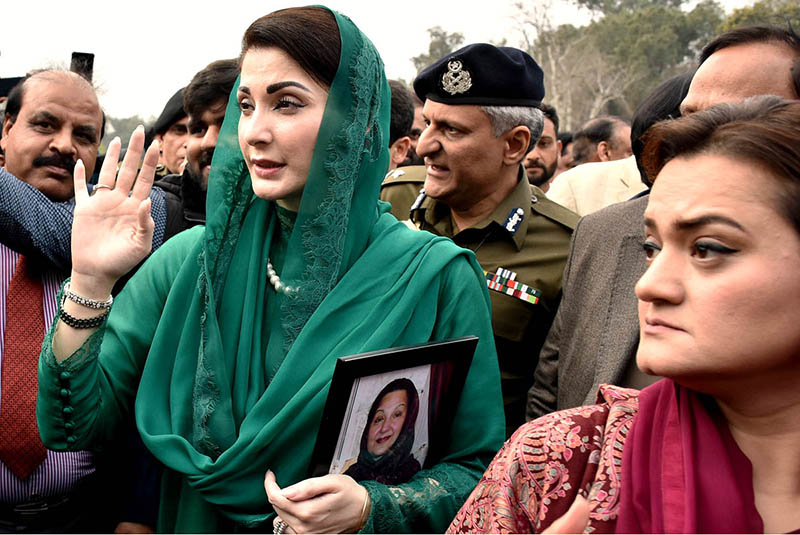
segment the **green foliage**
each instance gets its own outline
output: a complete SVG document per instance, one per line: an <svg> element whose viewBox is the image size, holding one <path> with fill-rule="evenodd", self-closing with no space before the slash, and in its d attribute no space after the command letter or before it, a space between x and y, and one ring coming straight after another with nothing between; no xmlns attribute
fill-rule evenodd
<svg viewBox="0 0 800 535"><path fill-rule="evenodd" d="M738 26L760 23L785 24L790 21L795 28L800 28L800 2L796 0L759 0L751 6L736 9L727 17L717 0L700 0L695 5L686 0L571 0L577 5L591 11L595 16L588 25L580 27L569 24L554 26L549 15L555 8L552 0L519 0L516 6L518 13L517 19L524 41L519 47L529 52L543 69L546 88L546 101L557 108L563 130L575 129L586 120L598 115L612 113L630 118L637 106L656 86L669 77L694 68L700 49L718 34ZM463 36L459 33L448 33L438 26L429 30L431 39L429 52L411 59L419 71L463 44Z"/></svg>
<svg viewBox="0 0 800 535"><path fill-rule="evenodd" d="M558 109L565 129L573 129L589 118L606 113L616 113L630 118L637 105L655 86L668 77L691 68L700 47L713 37L715 29L723 19L723 11L715 0L703 0L690 11L682 10L677 1L630 0L622 9L607 9L606 14L583 27L564 25L552 29L545 21L528 20L529 27L535 31L535 38L527 42L528 51L545 70L546 100ZM534 7L525 14L537 13ZM636 10L625 7L636 4ZM622 6L622 0L614 5Z"/></svg>
<svg viewBox="0 0 800 535"><path fill-rule="evenodd" d="M705 0L688 12L676 7L655 4L635 11L625 11L609 15L590 25L586 30L597 48L606 56L612 67L621 68L630 73L627 86L622 91L622 99L632 104L627 108L632 112L636 105L666 76L670 76L692 64L700 47L714 36L714 28L722 21L723 11L714 0Z"/></svg>
<svg viewBox="0 0 800 535"><path fill-rule="evenodd" d="M575 0L576 4L589 10L596 14L608 15L634 11L654 7L678 8L682 6L686 0Z"/></svg>
<svg viewBox="0 0 800 535"><path fill-rule="evenodd" d="M457 32L453 33L449 33L438 26L428 29L430 39L430 43L428 53L421 54L411 59L418 73L430 65L434 63L451 52L461 47L464 40L463 34Z"/></svg>
<svg viewBox="0 0 800 535"><path fill-rule="evenodd" d="M795 0L761 0L750 6L735 9L717 29L719 34L738 27L759 24L774 24L785 27L788 21L795 28L800 27L800 4Z"/></svg>

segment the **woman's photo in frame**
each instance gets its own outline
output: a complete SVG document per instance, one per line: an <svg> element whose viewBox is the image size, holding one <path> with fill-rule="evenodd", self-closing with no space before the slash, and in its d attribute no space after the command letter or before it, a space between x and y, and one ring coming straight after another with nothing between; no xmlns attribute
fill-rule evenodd
<svg viewBox="0 0 800 535"><path fill-rule="evenodd" d="M360 378L354 381L350 396L350 417L345 419L340 431L337 452L331 465L331 473L343 473L352 477L357 481L372 480L391 485L405 482L421 469L428 452L429 422L428 414L431 366L426 365Z"/></svg>

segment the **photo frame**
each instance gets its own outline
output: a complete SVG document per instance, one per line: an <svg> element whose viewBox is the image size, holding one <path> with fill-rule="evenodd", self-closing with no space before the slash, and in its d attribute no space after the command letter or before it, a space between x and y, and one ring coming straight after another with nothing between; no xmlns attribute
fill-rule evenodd
<svg viewBox="0 0 800 535"><path fill-rule="evenodd" d="M460 338L381 350L341 357L337 360L309 470L311 477L332 473L345 473L358 481L370 479L389 484L398 484L408 480L414 473L441 460L449 438L450 423L454 418L478 340L474 335Z"/></svg>

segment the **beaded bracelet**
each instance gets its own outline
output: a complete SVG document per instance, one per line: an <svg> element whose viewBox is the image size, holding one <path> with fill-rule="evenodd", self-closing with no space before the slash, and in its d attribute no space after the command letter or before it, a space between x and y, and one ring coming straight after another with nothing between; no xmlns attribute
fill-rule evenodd
<svg viewBox="0 0 800 535"><path fill-rule="evenodd" d="M90 318L76 318L65 311L62 306L59 312L59 318L67 325L76 329L84 329L95 328L101 326L108 316L109 312L106 310L103 314Z"/></svg>
<svg viewBox="0 0 800 535"><path fill-rule="evenodd" d="M66 282L63 288L64 295L72 301L87 308L98 309L110 309L113 302L113 296L109 296L107 300L101 301L86 298L71 292L70 286L70 282Z"/></svg>

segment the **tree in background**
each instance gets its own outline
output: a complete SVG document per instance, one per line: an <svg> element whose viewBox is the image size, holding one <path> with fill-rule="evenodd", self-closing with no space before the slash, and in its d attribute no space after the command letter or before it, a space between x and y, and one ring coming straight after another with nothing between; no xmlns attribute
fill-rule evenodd
<svg viewBox="0 0 800 535"><path fill-rule="evenodd" d="M604 16L626 12L635 11L654 6L658 6L680 8L687 0L574 0L576 5L587 9L595 15L600 15Z"/></svg>
<svg viewBox="0 0 800 535"><path fill-rule="evenodd" d="M430 41L428 52L416 56L411 59L418 73L441 58L462 46L464 39L463 34L457 32L453 33L449 33L438 26L428 29Z"/></svg>
<svg viewBox="0 0 800 535"><path fill-rule="evenodd" d="M751 6L735 9L718 28L718 34L737 27L765 23L785 26L789 22L796 30L800 25L800 4L795 0L761 0Z"/></svg>
<svg viewBox="0 0 800 535"><path fill-rule="evenodd" d="M609 113L629 118L639 101L665 78L692 67L700 47L712 38L723 17L723 9L713 0L703 0L688 12L680 8L681 0L574 0L580 5L592 11L595 19L587 26L561 25L553 28L550 17L550 4L533 1L517 4L524 41L520 46L530 53L544 69L547 101L558 109L564 129L574 129L591 117Z"/></svg>
<svg viewBox="0 0 800 535"><path fill-rule="evenodd" d="M751 6L735 9L727 17L717 0L701 0L688 9L689 0L572 0L576 5L592 13L592 22L580 27L570 24L554 25L552 21L553 0L522 0L516 4L516 20L523 39L517 46L528 52L543 69L546 89L546 101L556 107L560 117L562 130L573 130L592 117L604 114L613 114L629 118L641 100L666 78L695 67L699 52L704 45L720 33L739 26L763 23L800 26L800 2L796 0L759 0ZM411 58L418 72L462 45L464 39L461 33L449 33L438 26L428 30L431 39L428 53Z"/></svg>

